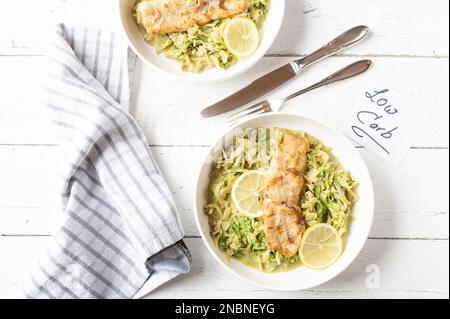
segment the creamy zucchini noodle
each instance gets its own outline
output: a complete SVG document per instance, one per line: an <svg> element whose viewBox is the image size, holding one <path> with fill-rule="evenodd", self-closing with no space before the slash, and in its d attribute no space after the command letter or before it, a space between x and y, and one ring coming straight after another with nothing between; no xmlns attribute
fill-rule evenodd
<svg viewBox="0 0 450 319"><path fill-rule="evenodd" d="M230 147L222 150L219 159L213 163L213 168L210 176L209 197L205 210L209 220L210 233L216 245L230 258L234 257L248 265L255 267L264 272L282 271L301 265L298 254L288 257L269 248L264 229L264 217L252 218L242 215L234 206L231 197L231 191L234 183L238 177L247 172L255 170L264 171L270 171L275 156L279 145L283 139L283 135L289 132L306 137L309 144L309 150L307 154L306 167L303 175L304 185L298 201L305 227L308 228L319 223L327 223L333 226L341 237L345 235L350 225L352 208L358 197L356 191L357 184L348 171L344 169L333 155L331 149L312 136L300 131L290 131L283 129L270 129L256 128L246 130L243 134L234 137Z"/></svg>
<svg viewBox="0 0 450 319"><path fill-rule="evenodd" d="M227 69L234 65L239 59L228 50L224 40L224 30L227 24L232 18L239 17L245 17L251 19L256 25L260 33L261 33L270 5L270 0L247 0L247 12L232 17L216 20L201 26L196 25L182 32L177 32L162 34L150 34L145 31L142 14L137 9L139 3L145 0L139 0L135 8L134 13L136 22L141 28L143 32L145 40L157 50L158 54L164 54L167 58L179 61L182 71L199 73L212 68Z"/></svg>

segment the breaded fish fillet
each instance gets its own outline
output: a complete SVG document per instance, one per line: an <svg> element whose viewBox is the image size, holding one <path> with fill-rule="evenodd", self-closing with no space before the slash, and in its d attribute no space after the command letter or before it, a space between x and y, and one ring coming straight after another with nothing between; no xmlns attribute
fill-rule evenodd
<svg viewBox="0 0 450 319"><path fill-rule="evenodd" d="M298 135L290 133L284 133L283 140L279 146L275 164L276 169L266 186L263 203L264 211L264 229L267 241L269 246L272 250L281 252L285 256L290 257L297 253L305 226L299 205L301 193L304 183L303 174L306 167L307 157L309 150L309 143L306 137L302 137Z"/></svg>
<svg viewBox="0 0 450 319"><path fill-rule="evenodd" d="M247 12L247 0L147 0L137 3L136 12L141 17L143 25L149 35L152 35L185 31L196 25L203 25L215 20L226 18Z"/></svg>

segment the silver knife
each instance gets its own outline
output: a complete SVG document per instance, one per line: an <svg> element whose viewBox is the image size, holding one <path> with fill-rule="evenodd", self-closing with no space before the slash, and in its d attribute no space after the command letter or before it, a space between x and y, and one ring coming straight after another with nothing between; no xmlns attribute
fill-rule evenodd
<svg viewBox="0 0 450 319"><path fill-rule="evenodd" d="M263 76L229 97L202 110L200 114L204 117L212 117L227 112L245 105L266 94L274 90L295 77L305 68L322 59L336 54L365 38L369 31L368 26L357 26L345 32L318 50L303 58L292 62Z"/></svg>

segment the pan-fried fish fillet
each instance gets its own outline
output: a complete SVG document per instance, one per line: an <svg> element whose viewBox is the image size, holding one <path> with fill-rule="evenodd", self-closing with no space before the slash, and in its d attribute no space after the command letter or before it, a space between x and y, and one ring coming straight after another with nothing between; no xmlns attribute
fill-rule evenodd
<svg viewBox="0 0 450 319"><path fill-rule="evenodd" d="M302 137L298 135L290 133L285 133L282 142L279 146L278 152L276 158L276 171L270 179L266 187L263 203L264 211L264 229L267 241L269 246L272 250L281 252L285 256L290 257L294 255L298 250L302 236L305 230L305 226L299 205L301 193L304 183L303 174L306 167L307 157L309 150L309 143L306 137Z"/></svg>
<svg viewBox="0 0 450 319"><path fill-rule="evenodd" d="M143 25L149 35L163 34L168 33L185 31L196 25L203 25L215 20L222 19L237 15L246 12L247 8L247 0L147 0L138 3L136 10L137 14L141 17Z"/></svg>
<svg viewBox="0 0 450 319"><path fill-rule="evenodd" d="M284 256L291 257L298 251L303 233L305 230L304 222L299 207L293 207L291 208L277 203L273 203L265 206L265 212L264 221L266 238L270 248L275 251L280 251Z"/></svg>
<svg viewBox="0 0 450 319"><path fill-rule="evenodd" d="M270 199L271 202L279 203L288 207L294 207L298 205L301 190L302 190L304 182L302 177L296 175L290 172L278 172L271 177L266 186L265 197Z"/></svg>
<svg viewBox="0 0 450 319"><path fill-rule="evenodd" d="M280 144L277 156L277 169L281 171L292 171L298 175L302 175L306 167L307 159L307 154L309 151L309 145L308 141L306 137L302 137L291 133L285 133L283 137L282 143Z"/></svg>

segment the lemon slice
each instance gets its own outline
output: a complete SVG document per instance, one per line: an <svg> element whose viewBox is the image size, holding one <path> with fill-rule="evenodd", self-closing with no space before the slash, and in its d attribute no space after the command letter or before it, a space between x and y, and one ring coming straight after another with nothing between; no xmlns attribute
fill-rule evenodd
<svg viewBox="0 0 450 319"><path fill-rule="evenodd" d="M254 53L257 49L259 45L259 34L258 29L255 23L251 19L239 17L231 20L226 26L224 32L224 38L226 46L230 52L238 57L244 57L249 56Z"/></svg>
<svg viewBox="0 0 450 319"><path fill-rule="evenodd" d="M266 174L259 171L252 171L245 173L238 177L232 186L231 195L233 203L240 213L251 218L256 218L262 216L264 212L260 200L263 194L267 180Z"/></svg>
<svg viewBox="0 0 450 319"><path fill-rule="evenodd" d="M299 255L302 262L306 267L313 269L323 269L328 267L334 263L339 257L342 251L342 241L336 229L332 225L321 223L323 224L317 224L307 229L303 236L299 251Z"/></svg>

